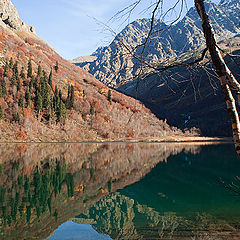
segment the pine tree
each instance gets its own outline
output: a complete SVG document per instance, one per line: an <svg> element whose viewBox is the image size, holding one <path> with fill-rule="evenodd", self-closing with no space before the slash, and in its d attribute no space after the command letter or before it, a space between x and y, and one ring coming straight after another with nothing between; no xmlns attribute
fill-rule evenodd
<svg viewBox="0 0 240 240"><path fill-rule="evenodd" d="M51 88L53 88L52 85L52 68L49 74L48 83Z"/></svg>
<svg viewBox="0 0 240 240"><path fill-rule="evenodd" d="M70 96L71 88L69 84L68 86L68 93L65 103L67 109L70 109L71 105L70 107Z"/></svg>
<svg viewBox="0 0 240 240"><path fill-rule="evenodd" d="M3 76L6 77L7 77L8 69L9 71L9 65L7 61L6 62L4 66L4 71Z"/></svg>
<svg viewBox="0 0 240 240"><path fill-rule="evenodd" d="M40 65L38 65L37 77L40 77L42 73L42 69Z"/></svg>
<svg viewBox="0 0 240 240"><path fill-rule="evenodd" d="M17 81L17 91L21 91L21 83L19 78Z"/></svg>
<svg viewBox="0 0 240 240"><path fill-rule="evenodd" d="M95 114L94 104L93 106L91 103L90 110L90 114L93 115Z"/></svg>
<svg viewBox="0 0 240 240"><path fill-rule="evenodd" d="M35 77L32 77L29 83L29 89L31 93L31 89L33 88L34 84L34 79L33 78Z"/></svg>
<svg viewBox="0 0 240 240"><path fill-rule="evenodd" d="M13 119L15 122L19 122L20 120L19 113L18 112L15 114L13 114Z"/></svg>
<svg viewBox="0 0 240 240"><path fill-rule="evenodd" d="M0 98L4 97L3 96L2 86L0 84Z"/></svg>
<svg viewBox="0 0 240 240"><path fill-rule="evenodd" d="M37 112L41 112L43 107L42 102L42 97L40 93L41 92L37 92L36 101L36 108Z"/></svg>
<svg viewBox="0 0 240 240"><path fill-rule="evenodd" d="M60 89L59 91L59 96L60 102L62 99L62 93Z"/></svg>
<svg viewBox="0 0 240 240"><path fill-rule="evenodd" d="M25 93L25 97L26 107L30 107L31 101L31 97L30 92L28 87L26 87Z"/></svg>
<svg viewBox="0 0 240 240"><path fill-rule="evenodd" d="M9 61L9 68L11 69L13 66L13 58L11 57Z"/></svg>
<svg viewBox="0 0 240 240"><path fill-rule="evenodd" d="M18 62L16 61L14 64L12 70L13 68L13 75L15 75L15 79L18 80L19 78L18 66Z"/></svg>
<svg viewBox="0 0 240 240"><path fill-rule="evenodd" d="M16 77L16 76L17 75L13 74L10 80L12 86L16 84L16 79L17 81Z"/></svg>
<svg viewBox="0 0 240 240"><path fill-rule="evenodd" d="M66 107L62 100L60 102L60 109L61 115L61 119L64 120L66 119Z"/></svg>
<svg viewBox="0 0 240 240"><path fill-rule="evenodd" d="M112 102L112 96L110 88L108 91L108 100L111 105Z"/></svg>
<svg viewBox="0 0 240 240"><path fill-rule="evenodd" d="M28 63L27 76L28 78L32 78L33 74L32 73L32 64L30 59Z"/></svg>
<svg viewBox="0 0 240 240"><path fill-rule="evenodd" d="M56 61L56 66L55 64L54 68L57 73L59 68L58 61Z"/></svg>
<svg viewBox="0 0 240 240"><path fill-rule="evenodd" d="M18 102L18 106L22 108L24 108L24 98L22 94L21 94Z"/></svg>
<svg viewBox="0 0 240 240"><path fill-rule="evenodd" d="M60 100L57 106L56 112L57 120L58 122L62 120L65 120L66 118L66 109L65 105L62 100Z"/></svg>
<svg viewBox="0 0 240 240"><path fill-rule="evenodd" d="M0 106L0 120L4 118L4 115L3 110L1 104Z"/></svg>
<svg viewBox="0 0 240 240"><path fill-rule="evenodd" d="M71 84L70 95L70 107L73 107L74 105L75 96L74 95L74 88Z"/></svg>
<svg viewBox="0 0 240 240"><path fill-rule="evenodd" d="M55 87L55 89L53 103L55 111L57 111L57 108L59 104L59 95L57 87Z"/></svg>
<svg viewBox="0 0 240 240"><path fill-rule="evenodd" d="M26 77L24 72L24 68L23 67L21 69L20 76L24 81Z"/></svg>
<svg viewBox="0 0 240 240"><path fill-rule="evenodd" d="M7 93L6 83L4 79L1 81L1 88L2 94L4 97Z"/></svg>
<svg viewBox="0 0 240 240"><path fill-rule="evenodd" d="M51 96L48 94L46 97L46 98L43 103L44 103L44 107L46 108L48 112L50 111L51 103Z"/></svg>

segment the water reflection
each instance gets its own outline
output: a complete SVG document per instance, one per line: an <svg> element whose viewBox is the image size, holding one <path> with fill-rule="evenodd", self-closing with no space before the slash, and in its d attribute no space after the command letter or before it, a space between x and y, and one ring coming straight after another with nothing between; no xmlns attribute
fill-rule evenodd
<svg viewBox="0 0 240 240"><path fill-rule="evenodd" d="M196 155L185 153L181 153L175 156L169 156L167 164L160 163L147 175L142 180L124 188L118 192L107 196L99 201L92 207L76 217L75 222L84 223L91 220L93 226L99 233L107 233L114 239L205 239L240 239L239 225L240 215L240 200L239 196L230 194L219 183L220 177L226 181L230 181L239 173L240 165L239 159L235 154L232 146L223 146L205 147L201 153Z"/></svg>
<svg viewBox="0 0 240 240"><path fill-rule="evenodd" d="M192 237L203 236L205 231L221 232L221 238L223 232L230 233L238 231L238 227L236 223L240 218L238 212L240 204L227 193L224 188L217 188L216 181L218 177L229 179L237 174L240 166L239 159L232 155L232 151L229 146L219 147L207 147L200 153L201 149L200 145L185 146L181 144L130 143L98 144L4 144L0 146L0 239L45 239L52 235L58 226L72 219L77 223L91 224L100 233L109 235L114 239L151 239L166 239L177 236L180 240L186 235ZM223 206L228 202L227 208L223 211ZM235 221L229 222L229 216Z"/></svg>
<svg viewBox="0 0 240 240"><path fill-rule="evenodd" d="M168 147L164 145L150 144L122 144L117 144L5 144L0 146L0 210L1 217L0 224L1 236L6 239L17 239L29 239L34 238L43 239L50 235L57 226L78 214L92 205L103 196L112 191L115 191L139 180L155 166L159 161L166 161L171 154L176 154L182 151L185 147L172 145ZM188 150L196 151L198 147L194 147Z"/></svg>

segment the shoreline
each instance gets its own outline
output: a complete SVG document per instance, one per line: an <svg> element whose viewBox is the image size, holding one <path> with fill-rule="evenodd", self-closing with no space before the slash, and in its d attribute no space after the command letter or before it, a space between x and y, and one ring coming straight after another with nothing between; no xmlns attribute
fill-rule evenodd
<svg viewBox="0 0 240 240"><path fill-rule="evenodd" d="M182 144L186 143L190 143L194 144L199 143L207 143L211 144L229 143L227 144L233 143L233 139L229 137L201 137L191 136L187 137L183 136L166 136L168 137L148 138L139 138L133 139L129 138L123 139L91 139L87 139L76 141L69 141L71 140L63 141L46 141L42 140L36 141L5 141L0 139L0 144L34 144L38 143L52 144L75 143L182 143Z"/></svg>

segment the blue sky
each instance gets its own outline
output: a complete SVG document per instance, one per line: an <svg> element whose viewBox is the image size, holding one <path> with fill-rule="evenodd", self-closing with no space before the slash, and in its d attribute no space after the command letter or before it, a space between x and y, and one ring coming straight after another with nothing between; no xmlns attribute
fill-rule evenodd
<svg viewBox="0 0 240 240"><path fill-rule="evenodd" d="M28 25L33 25L36 29L37 35L47 42L62 56L67 59L72 59L81 56L89 55L97 49L97 47L107 45L112 41L114 37L110 31L106 30L105 24L116 32L121 31L127 23L119 19L109 22L110 19L121 9L127 6L136 0L11 0L16 7L22 20ZM136 9L129 21L132 21L139 18L151 16L150 15L149 11L144 11L149 3L153 2L153 0L144 0L142 4ZM165 8L167 8L177 1L175 0L166 0ZM186 0L189 9L193 4L193 0ZM220 0L214 0L214 2L218 2Z"/></svg>

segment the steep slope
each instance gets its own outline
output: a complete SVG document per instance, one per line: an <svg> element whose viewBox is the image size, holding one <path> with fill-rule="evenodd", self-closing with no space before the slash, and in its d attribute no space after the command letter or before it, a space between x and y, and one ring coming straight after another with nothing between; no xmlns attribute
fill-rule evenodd
<svg viewBox="0 0 240 240"><path fill-rule="evenodd" d="M167 118L169 123L183 129L186 128L196 127L201 129L203 135L214 136L231 136L232 132L230 121L225 102L222 94L222 90L219 81L212 65L209 64L204 67L200 66L190 67L176 67L162 74L151 74L146 78L129 82L119 87L119 91L123 92L140 100L156 114L160 118ZM240 67L240 34L224 42L220 43L220 48L225 49L226 53L231 52L231 55L225 54L225 61L238 81L240 81L240 77L239 73Z"/></svg>
<svg viewBox="0 0 240 240"><path fill-rule="evenodd" d="M149 31L150 27L150 19L141 19L129 24L121 33L117 35L113 42L107 47L98 49L97 54L93 54L97 57L96 61L76 64L85 68L98 79L102 82L113 87L118 86L123 82L131 81L136 74L139 65L137 60L131 56L133 51L136 56L141 56L142 47L134 48L144 42ZM204 47L204 42L200 19L195 8L191 8L183 19L173 26L168 27L163 23L156 20L154 26L153 33L144 52L143 57L149 62L157 66L169 60L173 61L184 53ZM230 1L223 1L218 5L215 4L209 1L205 1L205 5L216 34L218 41L232 37L240 32L239 17L240 17L239 0L234 0Z"/></svg>
<svg viewBox="0 0 240 240"><path fill-rule="evenodd" d="M1 140L8 141L16 140L21 141L58 141L69 140L73 141L90 139L93 140L105 138L112 139L152 136L162 136L179 132L176 128L172 129L164 122L159 120L147 109L139 102L134 100L106 87L86 71L70 63L62 58L47 44L36 36L19 18L16 10L13 6L10 1L1 1L0 44L1 65L0 69L1 93L0 103L1 109L1 118L0 122ZM74 105L69 107L69 89L73 89L73 97Z"/></svg>

